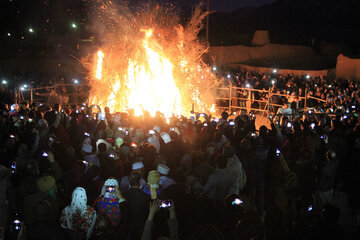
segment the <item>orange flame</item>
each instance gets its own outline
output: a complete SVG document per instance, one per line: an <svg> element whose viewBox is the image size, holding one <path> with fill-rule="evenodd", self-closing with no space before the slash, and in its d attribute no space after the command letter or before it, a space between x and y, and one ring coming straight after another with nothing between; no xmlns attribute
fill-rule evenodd
<svg viewBox="0 0 360 240"><path fill-rule="evenodd" d="M97 53L98 57L97 63L96 78L99 80L101 80L102 76L102 65L104 57L104 55L102 51L100 49Z"/></svg>
<svg viewBox="0 0 360 240"><path fill-rule="evenodd" d="M174 115L182 115L189 116L194 104L195 111L208 113L215 111L214 87L217 83L217 78L202 61L201 57L206 51L206 46L198 41L196 37L205 16L198 7L191 21L185 28L175 21L172 21L173 15L167 15L167 10L163 12L161 7L155 7L146 12L132 15L122 14L118 24L120 31L115 31L108 34L101 49L97 53L97 60L92 70L90 102L103 108L107 106L112 112L133 109L137 117L147 111L154 117L159 110L167 119ZM115 12L106 10L106 14ZM144 34L139 34L140 28ZM106 65L102 64L106 59Z"/></svg>

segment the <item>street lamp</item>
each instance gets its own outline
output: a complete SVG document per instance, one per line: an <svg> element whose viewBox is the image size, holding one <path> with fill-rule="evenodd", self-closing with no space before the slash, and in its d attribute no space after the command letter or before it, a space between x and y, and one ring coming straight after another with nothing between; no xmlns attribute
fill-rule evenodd
<svg viewBox="0 0 360 240"><path fill-rule="evenodd" d="M7 84L7 81L6 80L2 80L2 84L5 85Z"/></svg>

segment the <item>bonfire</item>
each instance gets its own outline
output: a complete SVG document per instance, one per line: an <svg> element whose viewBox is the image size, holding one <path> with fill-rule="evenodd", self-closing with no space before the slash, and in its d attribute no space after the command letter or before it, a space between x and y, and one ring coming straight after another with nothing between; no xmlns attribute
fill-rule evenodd
<svg viewBox="0 0 360 240"><path fill-rule="evenodd" d="M174 115L180 115L189 116L192 110L199 112L210 113L215 111L215 98L214 90L218 83L216 76L208 65L203 62L202 58L208 48L208 44L198 39L198 34L202 27L204 18L208 13L201 10L201 6L197 7L193 13L192 18L185 24L180 24L180 19L175 9L157 5L147 4L136 9L132 9L124 3L117 6L110 1L101 5L98 16L104 26L102 38L97 51L93 55L93 60L90 69L89 81L91 86L90 103L98 105L103 108L108 106L112 112L125 111L133 108L137 117L147 111L153 116L159 111L167 117Z"/></svg>

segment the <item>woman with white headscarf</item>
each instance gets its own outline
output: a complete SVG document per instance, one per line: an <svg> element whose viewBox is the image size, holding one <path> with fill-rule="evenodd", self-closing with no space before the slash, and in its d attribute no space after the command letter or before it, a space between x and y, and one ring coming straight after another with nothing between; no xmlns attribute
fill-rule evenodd
<svg viewBox="0 0 360 240"><path fill-rule="evenodd" d="M89 239L92 233L96 220L96 214L95 209L87 205L87 197L85 189L81 188L82 187L77 187L72 194L72 200L70 205L65 208L62 212L60 219L61 226L66 229L68 229L77 232L84 232L86 235L86 239Z"/></svg>

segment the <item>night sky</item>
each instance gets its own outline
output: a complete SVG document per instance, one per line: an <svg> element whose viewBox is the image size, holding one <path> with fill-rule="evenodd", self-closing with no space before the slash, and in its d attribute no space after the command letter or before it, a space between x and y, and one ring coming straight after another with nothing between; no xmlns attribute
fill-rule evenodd
<svg viewBox="0 0 360 240"><path fill-rule="evenodd" d="M239 8L244 7L257 7L261 6L265 4L269 4L274 2L277 0L210 0L210 6L211 10L219 11L223 11L230 12ZM191 4L189 5L195 4L201 1L201 0L183 0L181 1L177 1L179 2L177 3L182 2L182 4ZM206 2L206 0L202 0L204 2Z"/></svg>

